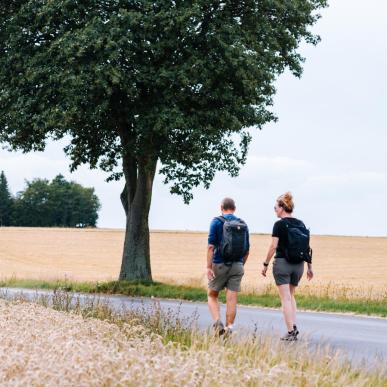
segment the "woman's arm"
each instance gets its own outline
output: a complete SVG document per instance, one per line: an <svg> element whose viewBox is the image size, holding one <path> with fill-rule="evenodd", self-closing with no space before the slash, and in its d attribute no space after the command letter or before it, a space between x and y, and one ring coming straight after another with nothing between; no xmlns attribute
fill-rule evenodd
<svg viewBox="0 0 387 387"><path fill-rule="evenodd" d="M311 280L313 278L314 274L312 268L312 263L308 263L307 266L308 264L307 276L308 280Z"/></svg>
<svg viewBox="0 0 387 387"><path fill-rule="evenodd" d="M267 253L266 259L263 264L264 266L261 273L262 273L262 275L266 277L266 273L268 268L268 266L276 250L278 245L279 239L278 237L272 237L272 240Z"/></svg>

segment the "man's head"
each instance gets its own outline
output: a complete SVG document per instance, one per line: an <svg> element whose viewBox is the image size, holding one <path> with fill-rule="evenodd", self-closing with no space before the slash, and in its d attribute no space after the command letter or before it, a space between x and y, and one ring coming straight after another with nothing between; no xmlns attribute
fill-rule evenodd
<svg viewBox="0 0 387 387"><path fill-rule="evenodd" d="M221 203L221 212L224 214L230 214L234 213L236 208L234 200L226 197L226 198L223 199Z"/></svg>

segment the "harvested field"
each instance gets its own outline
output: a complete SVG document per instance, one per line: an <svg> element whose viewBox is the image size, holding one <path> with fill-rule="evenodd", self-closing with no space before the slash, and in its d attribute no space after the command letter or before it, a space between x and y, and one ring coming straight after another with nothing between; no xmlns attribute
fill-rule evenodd
<svg viewBox="0 0 387 387"><path fill-rule="evenodd" d="M0 278L65 279L87 281L99 281L117 279L120 267L124 234L122 230L97 229L58 229L20 228L0 228ZM314 264L315 278L310 286L322 292L334 292L339 289L365 296L372 294L387 294L387 238L357 237L314 236L312 242L314 253ZM204 271L207 237L205 233L182 232L151 232L151 254L153 277L157 280L183 284L205 285ZM260 274L261 263L265 256L270 237L266 235L252 235L251 240L252 249L246 268L246 274L244 280L244 290L256 290L274 282L271 275L265 280ZM302 287L309 291L305 278Z"/></svg>

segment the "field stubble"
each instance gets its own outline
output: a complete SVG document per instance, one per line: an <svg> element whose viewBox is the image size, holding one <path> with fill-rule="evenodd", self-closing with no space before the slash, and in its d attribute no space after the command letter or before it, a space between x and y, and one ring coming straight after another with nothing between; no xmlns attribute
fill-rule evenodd
<svg viewBox="0 0 387 387"><path fill-rule="evenodd" d="M13 277L46 280L97 281L116 280L119 273L124 235L123 230L97 229L78 229L0 228L0 276L4 279ZM358 237L314 236L311 243L314 250L314 266L315 278L312 282L302 281L300 288L301 293L321 296L378 299L387 299L387 238ZM153 276L156 281L205 287L206 283L204 271L207 237L205 233L196 232L151 232L151 259ZM243 282L243 291L249 293L263 292L273 287L273 279L271 275L265 280L260 274L261 265L270 241L270 236L253 234L251 238L251 253L245 268L245 276Z"/></svg>

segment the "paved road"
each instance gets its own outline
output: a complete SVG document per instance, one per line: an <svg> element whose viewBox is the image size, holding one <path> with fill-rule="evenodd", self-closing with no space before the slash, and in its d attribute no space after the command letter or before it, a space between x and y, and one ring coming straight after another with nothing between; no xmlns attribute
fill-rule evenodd
<svg viewBox="0 0 387 387"><path fill-rule="evenodd" d="M354 363L359 364L363 362L371 366L375 359L387 364L387 319L372 317L364 317L316 312L299 312L297 324L301 332L300 337L313 345L326 344L339 351ZM255 329L258 334L268 334L274 336L279 336L285 332L281 311L255 307L238 307L237 319L235 328L238 332L249 333ZM165 309L178 310L181 317L188 317L197 314L197 323L200 329L205 329L212 325L206 303L183 302L171 300L157 300L161 307ZM117 295L100 297L106 299L112 307L118 310L122 308L134 308L155 303L155 299L140 299ZM2 294L6 293L11 296L21 292L32 299L35 295L48 294L52 292L21 289L0 288ZM85 295L78 295L83 299L91 296ZM221 306L223 317L226 309Z"/></svg>

